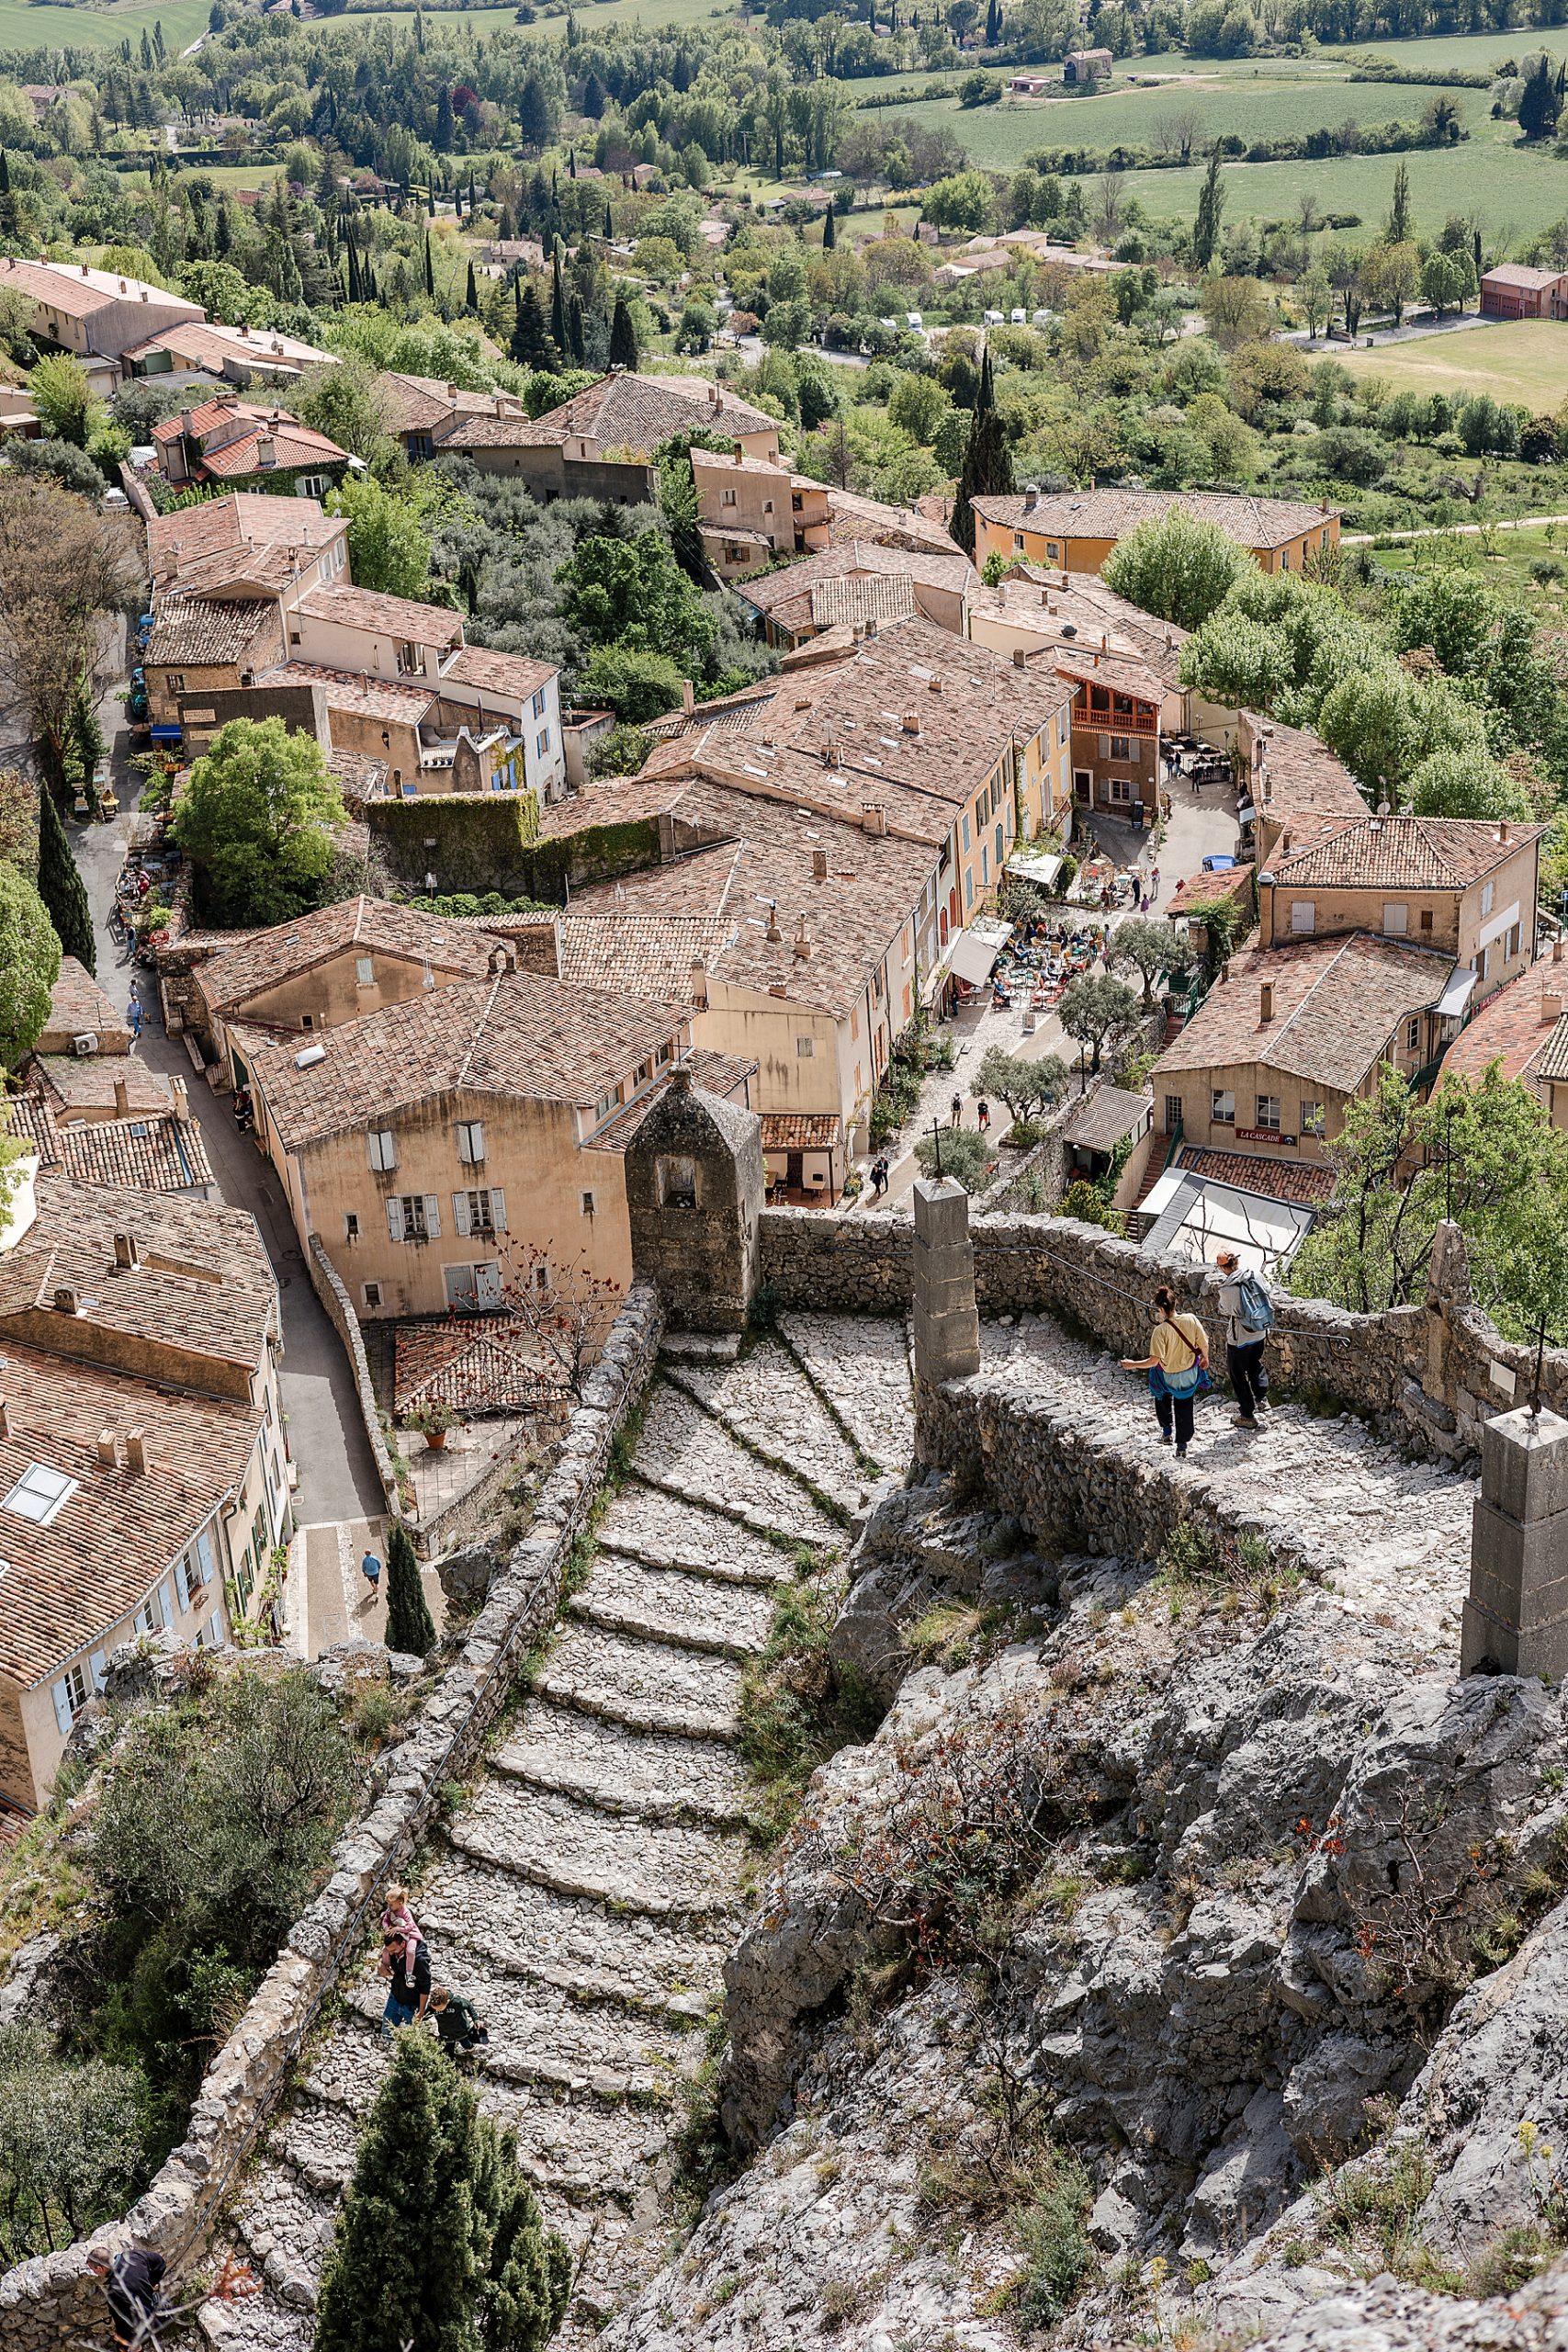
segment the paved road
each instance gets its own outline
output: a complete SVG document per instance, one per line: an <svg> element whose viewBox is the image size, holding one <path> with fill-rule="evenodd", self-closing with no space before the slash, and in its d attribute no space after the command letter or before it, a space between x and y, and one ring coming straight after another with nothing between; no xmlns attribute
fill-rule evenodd
<svg viewBox="0 0 1568 2352"><path fill-rule="evenodd" d="M299 1468L295 1516L300 1523L357 1519L380 1512L383 1500L344 1353L309 1279L282 1191L268 1163L236 1128L226 1103L196 1077L182 1040L167 1038L159 1023L157 991L150 975L138 976L108 935L107 920L140 778L122 764L127 741L117 701L108 701L99 713L106 733L114 739L117 782L123 812L112 824L72 829L95 922L100 983L122 1005L138 981L146 1021L141 1050L148 1066L187 1080L191 1110L199 1125L223 1200L254 1214L280 1285L285 1348L281 1384L291 1454Z"/></svg>
<svg viewBox="0 0 1568 2352"><path fill-rule="evenodd" d="M1481 536L1483 531L1505 531L1568 524L1568 514L1529 514L1513 518L1491 520L1486 523L1428 526L1372 534L1342 535L1340 545L1348 546L1389 541L1405 542L1431 537L1450 537L1459 536Z"/></svg>

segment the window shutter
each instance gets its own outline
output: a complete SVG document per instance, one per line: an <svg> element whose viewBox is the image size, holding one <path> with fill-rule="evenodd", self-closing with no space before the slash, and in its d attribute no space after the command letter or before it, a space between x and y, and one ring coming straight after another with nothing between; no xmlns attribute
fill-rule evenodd
<svg viewBox="0 0 1568 2352"><path fill-rule="evenodd" d="M495 1232L503 1233L507 1230L504 1194L502 1188L491 1187L490 1193L492 1227Z"/></svg>
<svg viewBox="0 0 1568 2352"><path fill-rule="evenodd" d="M466 1237L470 1231L470 1219L468 1195L466 1192L460 1191L452 1194L455 1232L460 1237Z"/></svg>
<svg viewBox="0 0 1568 2352"><path fill-rule="evenodd" d="M386 1204L389 1234L392 1240L400 1241L405 1238L402 1203L400 1197L389 1196Z"/></svg>
<svg viewBox="0 0 1568 2352"><path fill-rule="evenodd" d="M367 1136L367 1148L368 1168L374 1172L380 1172L381 1163L378 1135L377 1131L369 1130Z"/></svg>
<svg viewBox="0 0 1568 2352"><path fill-rule="evenodd" d="M440 1237L441 1229L439 1197L433 1194L424 1196L427 1231L427 1238L434 1238Z"/></svg>
<svg viewBox="0 0 1568 2352"><path fill-rule="evenodd" d="M214 1554L210 1532L204 1529L197 1538L197 1551L204 1586L212 1582L215 1572Z"/></svg>
<svg viewBox="0 0 1568 2352"><path fill-rule="evenodd" d="M90 1672L93 1688L96 1692L101 1692L104 1685L106 1671L106 1653L100 1650L92 1654L90 1661Z"/></svg>
<svg viewBox="0 0 1568 2352"><path fill-rule="evenodd" d="M166 1578L159 1589L159 1598L162 1625L166 1628L172 1624L175 1616L174 1597L170 1581Z"/></svg>
<svg viewBox="0 0 1568 2352"><path fill-rule="evenodd" d="M182 1611L188 1610L190 1596L188 1570L186 1555L183 1554L175 1562L175 1580Z"/></svg>
<svg viewBox="0 0 1568 2352"><path fill-rule="evenodd" d="M215 1648L222 1645L224 1635L224 1627L221 1611L214 1610L209 1622L209 1632L210 1646Z"/></svg>
<svg viewBox="0 0 1568 2352"><path fill-rule="evenodd" d="M70 1696L66 1682L62 1679L52 1685L52 1696L57 1725L62 1736L68 1736L72 1726L73 1717Z"/></svg>

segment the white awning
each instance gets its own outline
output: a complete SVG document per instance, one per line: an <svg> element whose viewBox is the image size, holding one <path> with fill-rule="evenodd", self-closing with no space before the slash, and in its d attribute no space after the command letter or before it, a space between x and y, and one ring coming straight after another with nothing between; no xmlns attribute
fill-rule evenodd
<svg viewBox="0 0 1568 2352"><path fill-rule="evenodd" d="M1060 855L1042 851L1020 851L1013 854L1006 861L1006 872L1010 875L1035 884L1047 890L1053 889L1061 872L1064 861Z"/></svg>
<svg viewBox="0 0 1568 2352"><path fill-rule="evenodd" d="M954 941L948 967L953 976L971 985L982 985L988 978L1005 942L973 929L964 929Z"/></svg>
<svg viewBox="0 0 1568 2352"><path fill-rule="evenodd" d="M1443 1018L1457 1018L1462 1014L1478 980L1478 973L1473 967L1459 967L1450 976L1435 1008L1438 1016Z"/></svg>

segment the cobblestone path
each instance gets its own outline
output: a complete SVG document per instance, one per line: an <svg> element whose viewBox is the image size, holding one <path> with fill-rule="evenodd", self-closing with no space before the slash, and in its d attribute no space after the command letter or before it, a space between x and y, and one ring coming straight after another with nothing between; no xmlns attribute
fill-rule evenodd
<svg viewBox="0 0 1568 2352"><path fill-rule="evenodd" d="M581 2348L660 2256L680 2083L704 2058L706 2018L733 1929L745 1849L746 1780L735 1746L743 1662L767 1640L774 1587L794 1574L797 1545L835 1546L879 1468L903 1468L913 1430L903 1328L825 1317L794 1317L735 1363L671 1349L650 1396L629 1476L604 1511L592 1568L472 1797L449 1821L413 1902L431 1943L435 1975L472 1999L491 2032L475 2078L484 2107L513 2130L548 2219L567 2235L580 2262L572 2309L558 2343ZM229 2241L265 2282L258 2295L209 2314L209 2334L230 2352L310 2352L317 2281L360 2125L390 2059L378 2029L383 1995L368 1962L297 2077L289 2110L273 2126L235 2199Z"/></svg>

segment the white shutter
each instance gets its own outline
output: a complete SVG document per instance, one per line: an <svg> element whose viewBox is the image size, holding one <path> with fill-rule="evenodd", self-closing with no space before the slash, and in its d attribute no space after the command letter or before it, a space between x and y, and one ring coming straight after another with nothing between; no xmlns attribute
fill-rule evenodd
<svg viewBox="0 0 1568 2352"><path fill-rule="evenodd" d="M212 1583L215 1573L214 1553L210 1532L204 1529L197 1537L197 1549L202 1574L203 1586Z"/></svg>
<svg viewBox="0 0 1568 2352"><path fill-rule="evenodd" d="M439 1197L433 1194L424 1196L427 1234L427 1238L434 1238L440 1237L441 1229Z"/></svg>
<svg viewBox="0 0 1568 2352"><path fill-rule="evenodd" d="M389 1234L393 1240L400 1241L405 1238L402 1202L400 1196L389 1196L386 1204Z"/></svg>
<svg viewBox="0 0 1568 2352"><path fill-rule="evenodd" d="M490 1193L492 1229L499 1234L507 1231L504 1193L502 1188L491 1187Z"/></svg>
<svg viewBox="0 0 1568 2352"><path fill-rule="evenodd" d="M163 1626L166 1628L173 1623L175 1615L174 1596L170 1581L166 1578L158 1589Z"/></svg>
<svg viewBox="0 0 1568 2352"><path fill-rule="evenodd" d="M96 1692L101 1692L104 1684L106 1670L106 1653L101 1650L92 1654L90 1661L90 1671L93 1687Z"/></svg>
<svg viewBox="0 0 1568 2352"><path fill-rule="evenodd" d="M52 1696L57 1726L62 1736L68 1736L72 1727L73 1716L69 1690L65 1681L62 1679L55 1682L52 1687Z"/></svg>
<svg viewBox="0 0 1568 2352"><path fill-rule="evenodd" d="M472 1161L477 1164L482 1163L486 1157L486 1147L484 1125L482 1121L470 1122L469 1134Z"/></svg>
<svg viewBox="0 0 1568 2352"><path fill-rule="evenodd" d="M183 1554L175 1562L175 1579L182 1611L188 1610L190 1598L189 1577L186 1555Z"/></svg>
<svg viewBox="0 0 1568 2352"><path fill-rule="evenodd" d="M464 1190L453 1193L454 1226L457 1236L467 1237L470 1230L470 1216L468 1195Z"/></svg>

